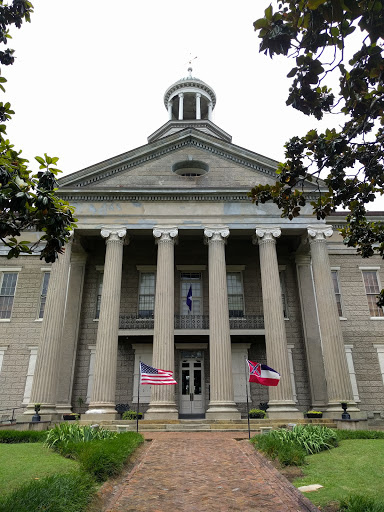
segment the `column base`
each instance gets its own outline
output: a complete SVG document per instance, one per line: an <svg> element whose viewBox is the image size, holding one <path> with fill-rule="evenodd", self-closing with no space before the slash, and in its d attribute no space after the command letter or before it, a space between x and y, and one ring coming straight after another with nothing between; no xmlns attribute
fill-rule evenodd
<svg viewBox="0 0 384 512"><path fill-rule="evenodd" d="M323 418L340 419L341 421L341 416L344 412L341 406L341 402L331 402L327 404L326 409L323 414ZM360 411L355 402L348 402L348 407L346 412L350 414L351 419L366 419L366 413Z"/></svg>
<svg viewBox="0 0 384 512"><path fill-rule="evenodd" d="M269 406L266 412L269 419L304 419L304 414L297 409L295 402L290 400L285 401L270 401Z"/></svg>
<svg viewBox="0 0 384 512"><path fill-rule="evenodd" d="M56 404L56 409L57 413L62 414L60 415L67 414L72 414L72 408L71 404L67 403L69 404Z"/></svg>
<svg viewBox="0 0 384 512"><path fill-rule="evenodd" d="M178 420L179 415L175 402L154 402L149 404L149 408L145 414L145 420Z"/></svg>
<svg viewBox="0 0 384 512"><path fill-rule="evenodd" d="M85 414L112 414L116 415L117 413L115 406L115 403L107 402L91 402L88 409Z"/></svg>
<svg viewBox="0 0 384 512"><path fill-rule="evenodd" d="M206 420L237 420L241 419L241 414L238 410L234 402L214 403L211 402L207 411L206 412Z"/></svg>
<svg viewBox="0 0 384 512"><path fill-rule="evenodd" d="M101 412L92 412L87 411L85 414L81 414L80 416L80 420L85 420L89 421L90 419L93 423L104 422L108 422L113 421L119 419L119 416L115 410L115 413ZM92 411L96 411L98 410L94 410Z"/></svg>
<svg viewBox="0 0 384 512"><path fill-rule="evenodd" d="M56 404L42 403L41 403L40 408L38 413L40 416L45 415L57 415ZM35 413L35 404L33 403L29 403L26 409L23 414L26 415L34 415Z"/></svg>

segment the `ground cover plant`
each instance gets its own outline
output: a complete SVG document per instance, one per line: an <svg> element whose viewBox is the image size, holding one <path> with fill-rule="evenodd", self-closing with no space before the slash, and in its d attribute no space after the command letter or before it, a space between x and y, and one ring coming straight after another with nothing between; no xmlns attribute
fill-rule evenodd
<svg viewBox="0 0 384 512"><path fill-rule="evenodd" d="M71 443L82 443L94 440L107 439L116 437L118 433L101 428L93 428L90 426L81 426L78 424L62 423L57 425L52 429L48 431L45 442L46 446L53 448L59 444L61 445Z"/></svg>
<svg viewBox="0 0 384 512"><path fill-rule="evenodd" d="M341 511L356 512L384 512L384 488L383 484L384 464L384 439L349 439L340 441L340 447L334 450L329 450L306 457L306 464L302 467L303 477L294 480L293 484L297 487L312 484L319 484L324 487L313 493L308 497L315 505L323 507L332 503L341 503ZM345 430L337 433L343 435ZM360 435L355 431L353 435ZM335 506L334 511L339 508Z"/></svg>
<svg viewBox="0 0 384 512"><path fill-rule="evenodd" d="M47 435L47 431L26 431L4 430L0 430L0 443L33 443L45 441Z"/></svg>

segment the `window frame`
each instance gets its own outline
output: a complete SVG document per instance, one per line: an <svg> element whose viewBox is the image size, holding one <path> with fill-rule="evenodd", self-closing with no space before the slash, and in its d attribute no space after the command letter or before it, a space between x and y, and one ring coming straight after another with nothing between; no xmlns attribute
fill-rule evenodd
<svg viewBox="0 0 384 512"><path fill-rule="evenodd" d="M103 281L104 277L104 266L96 266L97 277L96 292L96 300L94 312L94 321L99 321L102 292ZM101 293L98 292L100 291Z"/></svg>
<svg viewBox="0 0 384 512"><path fill-rule="evenodd" d="M337 308L339 314L339 318L343 320L347 320L346 319L344 315L344 307L343 296L341 291L340 280L340 267L338 267L332 266L331 269L332 281L334 289L335 296ZM336 275L336 281L338 289L338 292L336 292L335 287L335 282L332 275ZM339 296L339 301L337 300L337 296ZM340 308L339 310L339 306L340 304Z"/></svg>
<svg viewBox="0 0 384 512"><path fill-rule="evenodd" d="M17 286L18 282L19 274L23 267L0 267L0 297L12 297L12 303L10 308L10 312L8 317L0 318L0 322L10 322L12 318L14 304L14 300L16 295ZM1 295L1 291L3 284L5 274L16 274L16 279L13 292L13 295ZM0 314L3 312L1 310Z"/></svg>
<svg viewBox="0 0 384 512"><path fill-rule="evenodd" d="M278 266L279 272L279 278L281 295L281 299L283 310L284 320L289 320L288 300L287 297L286 275L286 266L284 265L280 265Z"/></svg>
<svg viewBox="0 0 384 512"><path fill-rule="evenodd" d="M359 269L361 270L363 283L365 294L367 301L369 315L371 320L384 320L384 308L380 308L376 306L376 312L381 311L382 314L375 315L371 315L372 312L368 298L373 296L373 294L376 298L379 294L382 287L381 286L379 273L380 267L366 267L360 266ZM368 272L374 272L376 277L376 281L378 289L378 293L368 293L364 276L363 274Z"/></svg>
<svg viewBox="0 0 384 512"><path fill-rule="evenodd" d="M138 280L137 299L137 310L136 308L137 315L138 320L154 319L155 309L156 287L157 275L157 267L150 265L137 265L136 267L139 272ZM153 302L153 308L152 315L148 315L144 316L140 315L140 295L145 295L140 293L141 289L142 280L142 276L146 274L153 274L154 276ZM151 294L144 294L148 296L153 295ZM141 310L144 311L150 311L149 309L147 310Z"/></svg>
<svg viewBox="0 0 384 512"><path fill-rule="evenodd" d="M41 268L41 271L43 275L41 284L40 289L39 301L37 311L37 316L36 320L38 321L42 321L44 317L45 308L46 304L46 300L48 292L49 285L50 279L51 268ZM47 274L49 275L47 287L45 296L44 294L43 296L44 287L44 283L45 277ZM44 305L42 313L42 316L41 314L42 302L44 298Z"/></svg>
<svg viewBox="0 0 384 512"><path fill-rule="evenodd" d="M227 286L228 308L229 319L236 318L244 318L246 315L246 309L244 289L244 284L243 273L245 269L244 265L239 266L226 266L226 282ZM240 274L241 291L242 290L241 296L243 309L241 315L234 316L229 313L232 311L240 311L240 309L237 310L233 309L229 309L230 304L229 303L230 296L240 296L239 292L235 294L236 293L229 294L228 278L228 274Z"/></svg>
<svg viewBox="0 0 384 512"><path fill-rule="evenodd" d="M178 272L180 272L179 276L180 280L180 315L183 316L187 316L188 314L193 315L199 315L197 316L203 315L203 274L201 269L195 270L197 269L188 269L184 268ZM183 274L199 274L200 276L198 281L200 284L200 293L199 297L200 303L200 313L193 313L193 299L194 301L193 289L192 292L192 312L185 315L182 313L184 306L186 302L187 295L184 296L182 292L183 282L187 281L182 279ZM188 295L188 290L187 293Z"/></svg>

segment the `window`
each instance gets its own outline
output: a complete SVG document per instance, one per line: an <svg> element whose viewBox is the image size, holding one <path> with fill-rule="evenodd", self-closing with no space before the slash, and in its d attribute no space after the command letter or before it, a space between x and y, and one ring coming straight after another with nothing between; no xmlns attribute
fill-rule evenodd
<svg viewBox="0 0 384 512"><path fill-rule="evenodd" d="M194 315L198 315L202 314L202 276L200 272L182 272L180 276L181 280L181 305L180 309L181 311L181 315L186 315L190 314ZM187 303L187 298L190 291L191 291L191 311Z"/></svg>
<svg viewBox="0 0 384 512"><path fill-rule="evenodd" d="M10 319L11 315L15 292L18 274L17 272L3 272L1 277L0 298L0 319Z"/></svg>
<svg viewBox="0 0 384 512"><path fill-rule="evenodd" d="M243 291L242 272L227 272L227 284L228 294L229 316L232 317L244 317L244 298Z"/></svg>
<svg viewBox="0 0 384 512"><path fill-rule="evenodd" d="M103 283L103 274L101 271L98 276L97 291L96 304L95 319L99 319L100 313L101 300Z"/></svg>
<svg viewBox="0 0 384 512"><path fill-rule="evenodd" d="M384 317L384 313L382 308L377 306L377 296L379 295L380 291L377 274L377 270L362 270L363 277L368 304L370 315L372 317Z"/></svg>
<svg viewBox="0 0 384 512"><path fill-rule="evenodd" d="M48 288L50 276L50 272L44 272L43 277L42 287L41 291L40 300L39 314L38 318L41 319L43 318L44 314L45 307Z"/></svg>
<svg viewBox="0 0 384 512"><path fill-rule="evenodd" d="M154 314L155 294L155 272L140 272L139 295L138 317L142 318L152 318Z"/></svg>
<svg viewBox="0 0 384 512"><path fill-rule="evenodd" d="M286 286L285 269L279 271L280 282L281 292L282 301L284 318L288 318L287 296L286 291Z"/></svg>
<svg viewBox="0 0 384 512"><path fill-rule="evenodd" d="M341 295L339 283L339 274L338 270L331 270L332 277L335 295L337 306L339 317L343 317L342 304L341 299Z"/></svg>

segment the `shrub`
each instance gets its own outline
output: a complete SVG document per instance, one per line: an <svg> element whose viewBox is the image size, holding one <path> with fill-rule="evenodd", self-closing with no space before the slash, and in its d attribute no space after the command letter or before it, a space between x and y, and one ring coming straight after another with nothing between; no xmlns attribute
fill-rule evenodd
<svg viewBox="0 0 384 512"><path fill-rule="evenodd" d="M291 438L296 441L299 445L303 447L307 454L313 454L337 446L337 437L334 430L323 426L307 425L296 425L292 431L284 431L289 433L287 438ZM281 435L287 435L286 433Z"/></svg>
<svg viewBox="0 0 384 512"><path fill-rule="evenodd" d="M84 511L95 493L95 486L94 481L88 474L77 472L72 472L67 474L55 475L37 480L22 486L15 491L0 500L0 512L80 512Z"/></svg>
<svg viewBox="0 0 384 512"><path fill-rule="evenodd" d="M76 448L72 447L70 448L77 450L77 457L83 470L93 475L99 481L103 481L118 474L129 457L133 452L143 441L143 436L134 432L119 433L116 438L92 441L88 443L83 443L79 450L79 442Z"/></svg>
<svg viewBox="0 0 384 512"><path fill-rule="evenodd" d="M379 502L372 498L366 496L358 495L354 495L347 498L341 501L340 506L340 512L384 512L384 502Z"/></svg>
<svg viewBox="0 0 384 512"><path fill-rule="evenodd" d="M0 443L33 443L46 441L45 440L47 436L47 431L27 431L5 430L0 430Z"/></svg>
<svg viewBox="0 0 384 512"><path fill-rule="evenodd" d="M338 440L353 439L384 439L384 431L364 430L334 430Z"/></svg>
<svg viewBox="0 0 384 512"><path fill-rule="evenodd" d="M49 429L45 443L46 446L54 449L58 445L64 445L70 442L78 443L82 443L97 439L107 439L116 437L118 433L100 428L93 428L90 426L81 426L77 424L61 423L50 430Z"/></svg>
<svg viewBox="0 0 384 512"><path fill-rule="evenodd" d="M258 409L251 409L249 412L249 418L264 418L266 417L266 413L264 410Z"/></svg>
<svg viewBox="0 0 384 512"><path fill-rule="evenodd" d="M286 466L291 465L299 466L303 464L305 460L306 452L299 444L294 441L287 442L287 441L277 436L272 435L272 432L268 434L255 436L251 441L254 445L268 457L273 460L278 459L281 464Z"/></svg>
<svg viewBox="0 0 384 512"><path fill-rule="evenodd" d="M136 420L137 418L137 412L133 410L130 410L123 412L122 417L123 420ZM142 413L138 413L139 419L139 420L142 419Z"/></svg>

